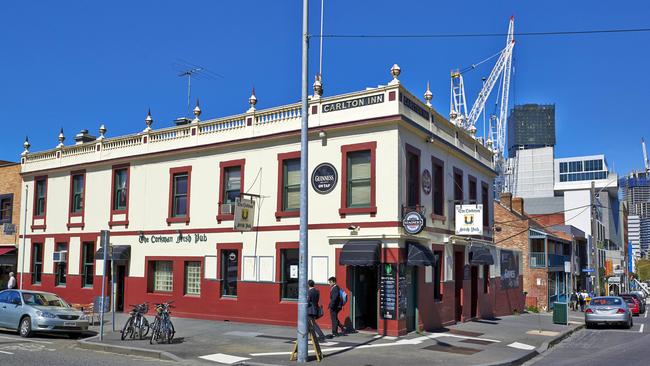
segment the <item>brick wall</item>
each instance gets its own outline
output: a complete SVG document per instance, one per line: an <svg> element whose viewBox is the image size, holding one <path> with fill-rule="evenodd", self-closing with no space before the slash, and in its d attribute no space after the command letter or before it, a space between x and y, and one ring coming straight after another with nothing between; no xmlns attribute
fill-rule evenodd
<svg viewBox="0 0 650 366"><path fill-rule="evenodd" d="M16 235L3 235L1 230L0 233L0 245L5 244L14 244L17 242L20 231L20 210L22 179L20 175L20 171L21 167L20 164L15 164L9 165L0 166L0 195L4 194L13 193L13 200L12 223L16 225Z"/></svg>

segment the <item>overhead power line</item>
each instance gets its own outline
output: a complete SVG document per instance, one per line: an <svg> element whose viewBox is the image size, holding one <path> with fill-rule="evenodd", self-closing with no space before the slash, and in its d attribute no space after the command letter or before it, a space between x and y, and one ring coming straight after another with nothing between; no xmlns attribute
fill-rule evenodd
<svg viewBox="0 0 650 366"><path fill-rule="evenodd" d="M457 34L321 34L323 35L316 34L310 36L317 38L465 38L488 37L503 37L508 35L505 33L461 33ZM627 28L625 29L605 29L587 30L565 31L524 32L514 34L515 37L530 36L565 36L580 35L601 34L624 33L635 33L650 32L650 28Z"/></svg>

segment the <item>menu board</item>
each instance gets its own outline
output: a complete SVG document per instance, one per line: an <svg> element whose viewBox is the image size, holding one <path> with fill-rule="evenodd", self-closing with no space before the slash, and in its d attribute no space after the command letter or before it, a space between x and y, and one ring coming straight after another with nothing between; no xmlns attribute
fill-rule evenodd
<svg viewBox="0 0 650 366"><path fill-rule="evenodd" d="M406 317L407 310L408 296L407 298L408 290L408 286L409 284L407 280L406 273L406 265L400 265L399 278L398 302L399 318L402 319Z"/></svg>
<svg viewBox="0 0 650 366"><path fill-rule="evenodd" d="M397 267L393 264L381 264L380 287L380 315L382 319L396 319L397 292Z"/></svg>

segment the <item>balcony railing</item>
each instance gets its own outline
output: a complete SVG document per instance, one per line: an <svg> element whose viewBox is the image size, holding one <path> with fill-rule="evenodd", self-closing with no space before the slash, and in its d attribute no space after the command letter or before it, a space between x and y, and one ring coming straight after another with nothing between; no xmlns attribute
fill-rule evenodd
<svg viewBox="0 0 650 366"><path fill-rule="evenodd" d="M548 261L548 267L563 267L565 261L570 261L570 256L563 255L557 254L549 254L545 256L545 252L530 252L530 268L545 268Z"/></svg>

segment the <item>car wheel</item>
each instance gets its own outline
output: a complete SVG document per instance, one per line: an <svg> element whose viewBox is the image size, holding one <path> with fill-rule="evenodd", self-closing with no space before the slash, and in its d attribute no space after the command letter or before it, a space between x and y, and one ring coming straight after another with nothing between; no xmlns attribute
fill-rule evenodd
<svg viewBox="0 0 650 366"><path fill-rule="evenodd" d="M29 316L25 316L25 317L21 319L20 325L18 330L21 337L27 338L31 336L32 334L31 319Z"/></svg>

